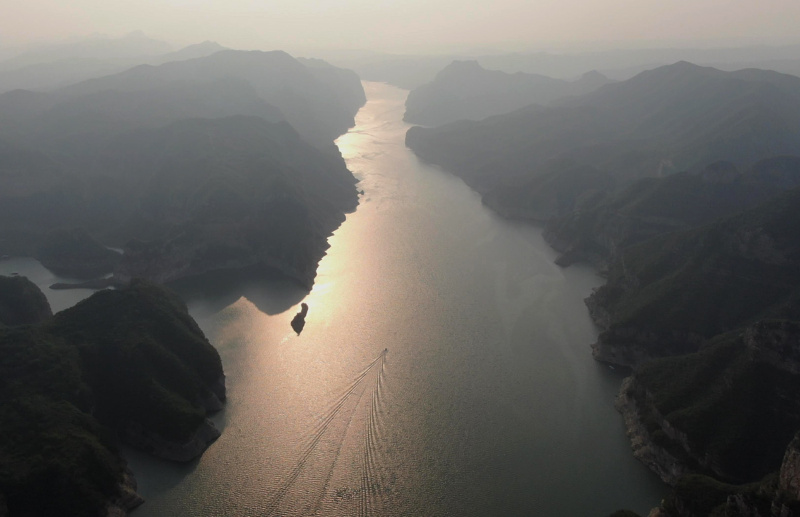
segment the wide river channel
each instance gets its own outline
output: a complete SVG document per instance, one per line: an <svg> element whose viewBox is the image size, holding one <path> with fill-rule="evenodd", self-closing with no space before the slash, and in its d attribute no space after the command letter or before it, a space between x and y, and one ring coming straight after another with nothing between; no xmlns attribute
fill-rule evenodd
<svg viewBox="0 0 800 517"><path fill-rule="evenodd" d="M408 125L402 122L406 91L378 83L365 83L368 101L356 117L356 127L336 142L363 192L360 205L331 238L311 293L281 280L213 277L178 286L195 318L222 356L228 387L227 407L213 418L223 434L199 460L187 465L169 464L126 450L146 502L134 516L603 516L623 506L646 514L666 491L656 477L634 459L613 402L621 380L620 373L592 360L589 346L597 335L582 300L602 281L588 267L559 268L539 229L503 220L485 208L478 197L457 178L420 162L403 144ZM35 264L14 259L0 263L43 284L52 280ZM89 294L85 291L47 291L56 311ZM304 330L297 336L289 325L302 300L310 307Z"/></svg>

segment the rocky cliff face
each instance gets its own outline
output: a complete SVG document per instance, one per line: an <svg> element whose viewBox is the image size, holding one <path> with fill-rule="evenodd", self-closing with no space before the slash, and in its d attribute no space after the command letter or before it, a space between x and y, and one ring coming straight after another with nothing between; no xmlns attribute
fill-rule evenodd
<svg viewBox="0 0 800 517"><path fill-rule="evenodd" d="M623 415L635 455L675 489L660 510L663 515L676 517L723 515L774 517L800 515L800 451L797 430L800 426L800 376L794 365L795 345L800 329L794 321L760 321L741 332L719 337L694 354L652 361L639 367L624 382L617 400L617 407Z"/></svg>
<svg viewBox="0 0 800 517"><path fill-rule="evenodd" d="M636 384L635 378L631 376L624 380L615 402L616 409L622 414L633 451L634 456L657 474L665 483L673 485L683 476L693 471L685 454L689 452L685 434L670 425L648 399L646 391ZM683 450L684 454L677 454L674 447L654 441L653 433L659 430ZM649 426L644 423L649 421Z"/></svg>

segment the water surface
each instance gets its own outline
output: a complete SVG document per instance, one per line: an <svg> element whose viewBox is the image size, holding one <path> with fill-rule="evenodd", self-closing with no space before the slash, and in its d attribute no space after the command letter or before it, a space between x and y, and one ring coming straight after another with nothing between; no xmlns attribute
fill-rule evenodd
<svg viewBox="0 0 800 517"><path fill-rule="evenodd" d="M376 83L365 83L369 103L357 115L357 126L336 142L365 193L358 208L332 237L311 294L286 281L268 278L211 279L180 287L192 314L221 354L228 381L228 404L214 419L224 434L199 460L186 466L165 463L128 451L147 503L133 514L140 517L178 515L219 516L259 515L500 516L602 516L624 506L644 513L657 504L665 489L651 473L632 458L620 416L612 409L620 374L592 361L589 346L596 334L582 301L601 280L587 267L558 268L538 229L500 219L483 207L478 197L458 179L422 163L404 146L403 104L407 91ZM303 300L310 308L303 333L296 335L289 324Z"/></svg>

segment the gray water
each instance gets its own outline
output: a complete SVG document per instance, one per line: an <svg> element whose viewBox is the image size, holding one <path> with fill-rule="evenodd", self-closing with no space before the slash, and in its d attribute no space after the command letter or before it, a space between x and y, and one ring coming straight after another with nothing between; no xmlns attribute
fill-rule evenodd
<svg viewBox="0 0 800 517"><path fill-rule="evenodd" d="M336 142L365 192L360 205L333 236L311 294L282 279L222 276L178 286L196 319L222 356L228 387L228 406L213 419L224 434L199 460L185 466L167 463L126 451L146 502L134 516L345 515L408 516L602 516L625 506L643 513L657 504L665 490L655 476L633 459L620 417L612 408L621 375L592 360L589 345L597 337L582 300L602 281L587 267L558 268L538 229L500 219L483 207L478 197L458 179L420 162L404 146L403 104L407 91L376 83L365 83L369 102L357 115L357 126ZM304 331L296 336L289 324L302 300L310 307ZM72 292L76 300L87 293Z"/></svg>

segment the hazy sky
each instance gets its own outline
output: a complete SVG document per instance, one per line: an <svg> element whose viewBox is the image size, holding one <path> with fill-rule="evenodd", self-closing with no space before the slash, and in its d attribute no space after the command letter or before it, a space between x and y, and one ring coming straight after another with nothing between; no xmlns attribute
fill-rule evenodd
<svg viewBox="0 0 800 517"><path fill-rule="evenodd" d="M116 37L138 29L152 37L184 44L210 39L234 48L291 49L315 48L368 49L396 51L449 50L482 47L506 49L541 48L544 43L602 41L623 44L643 40L662 43L666 41L753 42L800 42L800 0L313 0L0 0L0 45L17 46L37 41L81 37L97 32Z"/></svg>

